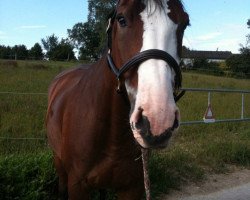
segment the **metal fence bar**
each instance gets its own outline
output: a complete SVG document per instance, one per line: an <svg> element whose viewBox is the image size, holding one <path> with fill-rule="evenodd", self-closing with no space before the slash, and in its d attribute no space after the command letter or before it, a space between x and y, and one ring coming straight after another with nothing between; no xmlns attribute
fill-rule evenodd
<svg viewBox="0 0 250 200"><path fill-rule="evenodd" d="M47 93L31 93L17 92L0 92L0 94L16 95L47 95Z"/></svg>
<svg viewBox="0 0 250 200"><path fill-rule="evenodd" d="M239 90L223 89L216 89L200 88L184 88L180 89L181 91L194 92L217 92L221 93L219 92L226 93L237 93L246 94L250 94L250 90Z"/></svg>
<svg viewBox="0 0 250 200"><path fill-rule="evenodd" d="M242 94L242 106L241 115L241 119L244 119L244 94Z"/></svg>
<svg viewBox="0 0 250 200"><path fill-rule="evenodd" d="M39 140L44 141L47 139L43 138L19 138L5 137L0 137L0 140Z"/></svg>
<svg viewBox="0 0 250 200"><path fill-rule="evenodd" d="M181 122L179 123L183 126L184 125L188 125L203 124L212 124L219 123L234 122L246 122L250 121L250 118L245 118L243 119L231 119L219 120L215 120L215 122L211 123L206 123L203 121L191 121Z"/></svg>
<svg viewBox="0 0 250 200"><path fill-rule="evenodd" d="M211 104L211 94L212 92L221 93L240 93L241 95L241 118L239 119L228 119L214 120L214 122L208 122L210 123L203 121L186 121L179 123L182 125L186 125L205 124L221 123L232 122L245 122L250 121L250 118L246 118L244 117L245 101L245 94L250 94L250 90L240 90L222 89L216 89L198 88L183 88L180 90L190 92L208 92L208 105Z"/></svg>
<svg viewBox="0 0 250 200"><path fill-rule="evenodd" d="M216 89L200 88L183 88L179 89L182 91L193 92L220 92L231 93L235 93L250 94L250 90L239 90L223 89ZM30 93L26 92L28 93L22 92L0 92L0 94L11 94L16 95L14 94L21 95L47 95L47 93L36 93L32 92Z"/></svg>

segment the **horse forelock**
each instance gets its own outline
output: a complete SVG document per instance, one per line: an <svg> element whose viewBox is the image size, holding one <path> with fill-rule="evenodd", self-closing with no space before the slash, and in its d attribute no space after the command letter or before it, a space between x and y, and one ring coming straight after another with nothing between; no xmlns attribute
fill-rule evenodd
<svg viewBox="0 0 250 200"><path fill-rule="evenodd" d="M184 8L183 4L181 0L142 0L142 2L146 5L150 7L152 4L153 1L157 7L162 8L164 8L164 3L171 2L172 2L177 6L184 10Z"/></svg>

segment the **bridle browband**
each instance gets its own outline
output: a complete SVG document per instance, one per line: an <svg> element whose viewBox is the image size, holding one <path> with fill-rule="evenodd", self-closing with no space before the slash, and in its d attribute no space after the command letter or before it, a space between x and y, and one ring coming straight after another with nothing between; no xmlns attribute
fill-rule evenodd
<svg viewBox="0 0 250 200"><path fill-rule="evenodd" d="M151 49L143 51L137 54L126 62L124 65L119 68L117 68L113 61L111 53L112 37L112 27L111 23L113 23L115 19L116 15L116 10L109 20L109 24L107 30L109 52L108 50L107 58L108 64L111 70L115 75L118 81L117 93L122 93L121 86L121 79L122 75L132 68L136 67L140 64L150 59L157 59L165 61L169 66L169 67L173 69L175 73L175 85L174 90L175 88L174 97L176 103L185 93L185 89L179 93L178 92L178 91L181 86L182 80L182 76L181 72L180 67L174 58L168 53L162 50L156 49Z"/></svg>

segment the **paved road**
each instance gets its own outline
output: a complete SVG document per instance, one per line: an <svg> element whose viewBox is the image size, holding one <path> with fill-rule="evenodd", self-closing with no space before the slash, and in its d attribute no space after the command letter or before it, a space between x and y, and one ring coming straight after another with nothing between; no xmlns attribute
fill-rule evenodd
<svg viewBox="0 0 250 200"><path fill-rule="evenodd" d="M209 174L204 182L198 183L191 183L182 187L180 191L173 190L170 194L163 196L162 200L250 200L250 170L246 169L237 169L233 172L228 174Z"/></svg>
<svg viewBox="0 0 250 200"><path fill-rule="evenodd" d="M250 183L228 189L226 189L213 193L206 195L197 195L189 197L180 198L179 200L250 200Z"/></svg>

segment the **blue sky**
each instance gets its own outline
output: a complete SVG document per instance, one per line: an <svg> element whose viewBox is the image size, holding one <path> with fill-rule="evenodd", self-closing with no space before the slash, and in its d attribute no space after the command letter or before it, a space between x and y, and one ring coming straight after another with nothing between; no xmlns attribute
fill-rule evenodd
<svg viewBox="0 0 250 200"><path fill-rule="evenodd" d="M0 0L0 44L5 45L25 44L30 49L36 42L40 42L41 39L54 33L61 38L67 36L67 29L72 27L76 22L85 22L87 17L87 0L4 0ZM184 37L184 45L188 46L190 49L201 50L228 50L234 52L238 52L239 46L240 43L245 44L246 36L250 31L247 27L246 23L250 16L250 0L241 0L237 1L233 0L183 0L186 9L190 16L191 25L187 30Z"/></svg>

